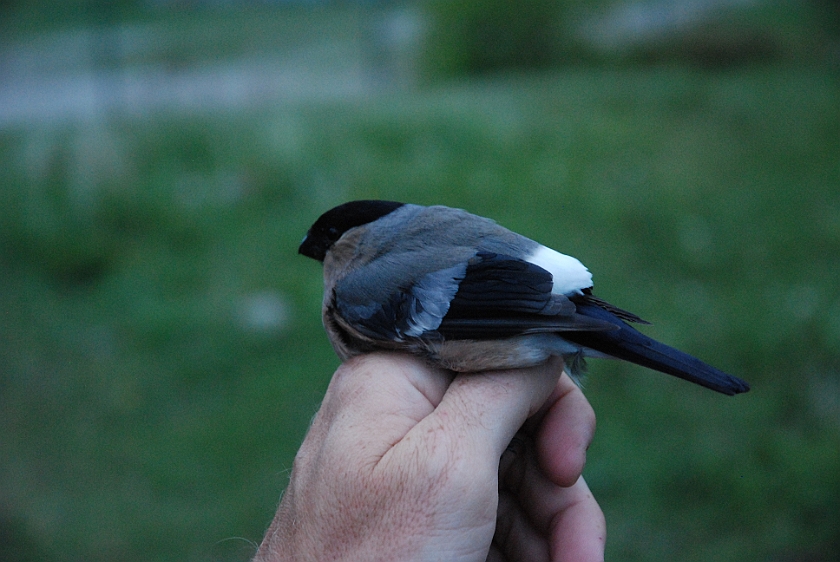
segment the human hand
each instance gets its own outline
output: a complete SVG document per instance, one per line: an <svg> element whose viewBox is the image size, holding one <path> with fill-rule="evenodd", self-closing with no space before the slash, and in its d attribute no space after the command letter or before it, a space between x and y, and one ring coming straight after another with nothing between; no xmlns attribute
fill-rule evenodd
<svg viewBox="0 0 840 562"><path fill-rule="evenodd" d="M574 561L603 561L605 526L603 515L581 475L595 423L594 413L579 389L562 373L562 360L553 359L541 366L520 370L454 375L409 355L374 353L350 359L336 371L320 409L296 457L289 484L255 561L328 560Z"/></svg>

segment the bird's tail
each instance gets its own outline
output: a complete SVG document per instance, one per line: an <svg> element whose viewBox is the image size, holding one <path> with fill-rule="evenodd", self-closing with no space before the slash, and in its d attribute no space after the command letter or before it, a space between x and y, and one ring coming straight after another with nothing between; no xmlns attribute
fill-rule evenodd
<svg viewBox="0 0 840 562"><path fill-rule="evenodd" d="M610 312L598 306L589 304L578 304L577 313L610 322L620 327L614 330L591 332L564 332L561 337L577 344L615 358L624 360L686 380L727 395L732 395L748 391L750 387L747 382L717 369L688 354L654 340L641 333Z"/></svg>

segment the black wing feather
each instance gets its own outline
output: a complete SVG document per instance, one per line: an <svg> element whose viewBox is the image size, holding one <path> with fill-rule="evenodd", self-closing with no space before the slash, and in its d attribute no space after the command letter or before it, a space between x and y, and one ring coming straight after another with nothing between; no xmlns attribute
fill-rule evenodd
<svg viewBox="0 0 840 562"><path fill-rule="evenodd" d="M495 316L501 313L516 313L545 314L551 308L553 279L549 272L524 260L488 252L479 252L468 264L464 278L460 283L456 294L451 302L447 318L472 318L484 316ZM572 305L567 311L573 312L574 308Z"/></svg>
<svg viewBox="0 0 840 562"><path fill-rule="evenodd" d="M576 307L568 298L552 293L553 277L548 271L527 261L509 256L487 252L480 252L468 264L465 275L438 330L446 339L488 339L508 337L527 333L602 330L616 329L614 324L576 314Z"/></svg>

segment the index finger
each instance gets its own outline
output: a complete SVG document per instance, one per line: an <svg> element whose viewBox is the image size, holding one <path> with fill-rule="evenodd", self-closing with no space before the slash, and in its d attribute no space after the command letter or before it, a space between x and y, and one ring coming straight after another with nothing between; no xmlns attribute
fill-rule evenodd
<svg viewBox="0 0 840 562"><path fill-rule="evenodd" d="M405 436L419 422L433 412L440 402L454 376L451 372L440 369L417 357L400 353L376 352L354 357L341 365L334 375L309 433L322 436L311 441L334 450L347 450L363 456L374 463ZM337 443L357 443L354 447L333 447L329 444L333 440Z"/></svg>
<svg viewBox="0 0 840 562"><path fill-rule="evenodd" d="M537 412L552 392L563 371L563 362L561 358L553 357L541 365L521 369L463 374L456 376L445 393L439 405L429 417L429 423L439 422L461 434L465 442L486 450L487 458L493 458L497 462L515 434L527 419Z"/></svg>

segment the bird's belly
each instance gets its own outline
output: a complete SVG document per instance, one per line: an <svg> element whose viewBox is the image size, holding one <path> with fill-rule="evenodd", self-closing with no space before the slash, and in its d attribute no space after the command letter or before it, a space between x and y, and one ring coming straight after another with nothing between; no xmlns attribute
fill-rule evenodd
<svg viewBox="0 0 840 562"><path fill-rule="evenodd" d="M471 372L512 369L530 367L544 362L551 356L566 356L577 355L584 351L580 346L565 340L557 335L548 333L524 335L498 340L448 340L431 344L428 350L433 361L446 369L461 372Z"/></svg>

